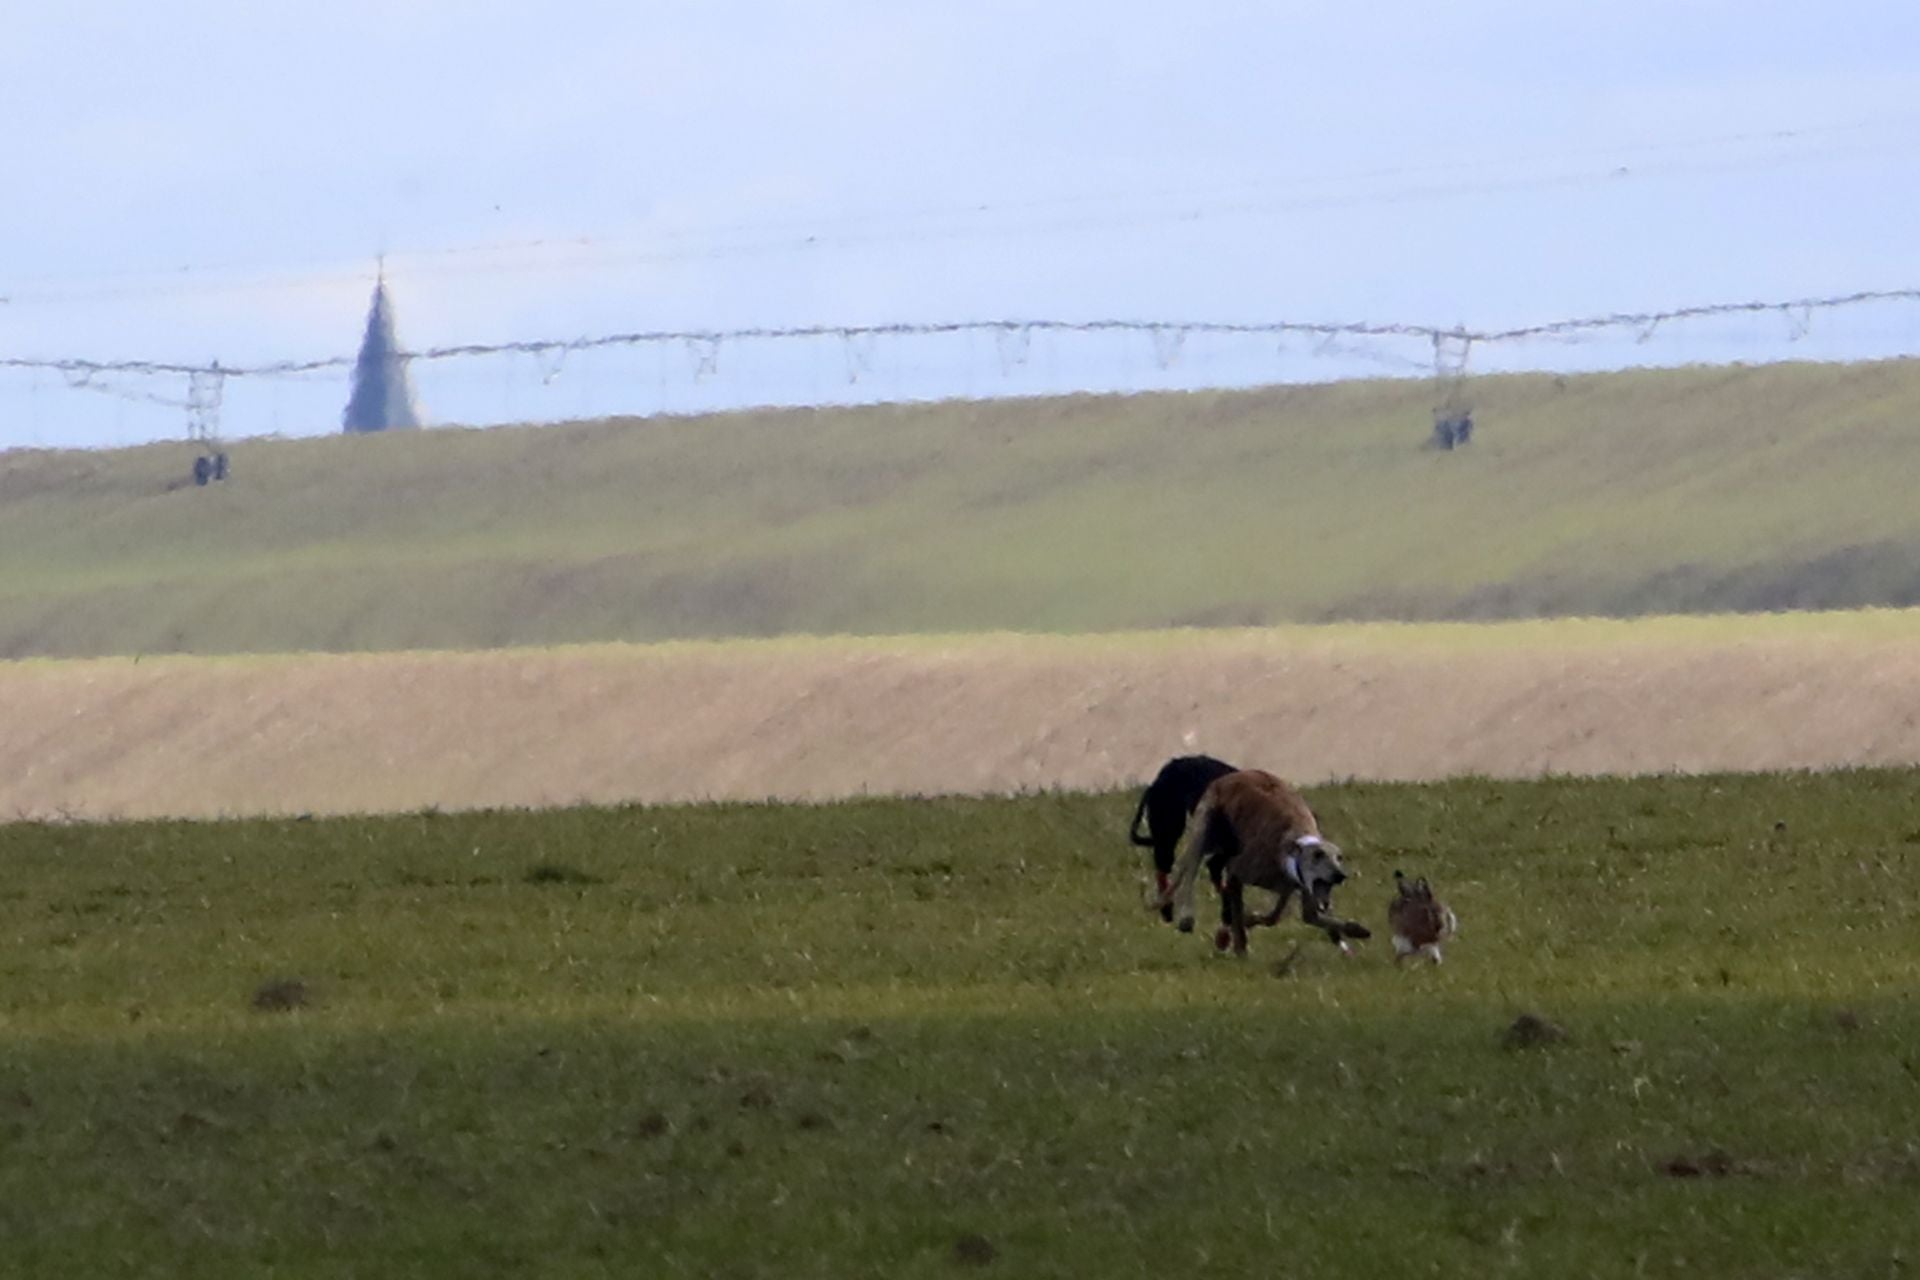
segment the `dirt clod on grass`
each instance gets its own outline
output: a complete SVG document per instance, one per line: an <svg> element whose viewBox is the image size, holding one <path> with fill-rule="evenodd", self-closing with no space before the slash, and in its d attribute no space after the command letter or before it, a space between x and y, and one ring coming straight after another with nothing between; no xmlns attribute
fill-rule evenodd
<svg viewBox="0 0 1920 1280"><path fill-rule="evenodd" d="M255 1010L263 1012L286 1012L305 1007L311 1002L311 993L306 983L298 979L276 979L265 982L256 989L251 998L251 1005Z"/></svg>
<svg viewBox="0 0 1920 1280"><path fill-rule="evenodd" d="M189 1135L202 1132L219 1127L217 1122L205 1114L192 1111L184 1111L177 1116L173 1127L176 1134Z"/></svg>
<svg viewBox="0 0 1920 1280"><path fill-rule="evenodd" d="M954 1243L952 1254L955 1263L962 1266L983 1267L992 1263L998 1257L998 1249L985 1237L976 1233L968 1233L959 1237Z"/></svg>
<svg viewBox="0 0 1920 1280"><path fill-rule="evenodd" d="M534 865L522 876L525 883L537 885L551 884L592 885L603 883L600 878L567 865L550 862L542 862Z"/></svg>
<svg viewBox="0 0 1920 1280"><path fill-rule="evenodd" d="M1503 1045L1510 1049L1523 1049L1539 1047L1564 1041L1569 1037L1566 1029L1555 1022L1533 1013L1522 1013L1509 1025L1503 1036Z"/></svg>
<svg viewBox="0 0 1920 1280"><path fill-rule="evenodd" d="M1683 1154L1674 1156L1662 1164L1661 1170L1666 1176L1678 1179L1685 1179L1706 1177L1715 1178L1727 1177L1742 1171L1741 1166L1724 1151L1716 1148L1698 1155Z"/></svg>

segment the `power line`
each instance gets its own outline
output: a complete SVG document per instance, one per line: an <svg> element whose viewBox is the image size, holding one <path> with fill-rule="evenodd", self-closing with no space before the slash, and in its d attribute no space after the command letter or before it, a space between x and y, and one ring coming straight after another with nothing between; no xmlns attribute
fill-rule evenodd
<svg viewBox="0 0 1920 1280"><path fill-rule="evenodd" d="M1753 301L1711 304L1637 313L1620 312L1469 334L1476 343L1496 343L1608 329L1637 329L1645 333L1665 323L1723 316L1778 312L1801 328L1811 313L1865 304L1920 301L1920 289L1895 289L1778 301Z"/></svg>
<svg viewBox="0 0 1920 1280"><path fill-rule="evenodd" d="M1025 338L1037 334L1137 334L1154 340L1156 347L1192 336L1344 338L1399 338L1480 346L1615 330L1649 333L1666 323L1745 314L1778 313L1802 328L1814 313L1867 304L1920 302L1920 287L1776 300L1724 302L1636 312L1616 312L1493 329L1400 322L1243 321L1043 318L864 324L641 330L568 338L446 345L399 353L403 360L426 362L505 355L555 355L622 346L683 345L705 352L734 343L932 337L968 334ZM351 355L239 365L135 359L0 357L0 369L58 372L78 387L96 377L121 376L252 378L290 377L344 369L354 364Z"/></svg>
<svg viewBox="0 0 1920 1280"><path fill-rule="evenodd" d="M1618 184L1622 181L1758 170L1916 148L1920 138L1907 118L1511 155L1446 159L1337 173L1296 172L1219 185L1120 189L1014 200L986 200L894 210L853 211L606 236L561 236L396 252L397 274L547 272L680 263L888 245L1041 236L1454 199L1459 197ZM365 268L334 262L282 268L204 267L17 280L6 303L50 305L187 294L287 289L365 279ZM1687 156L1711 148L1723 154Z"/></svg>

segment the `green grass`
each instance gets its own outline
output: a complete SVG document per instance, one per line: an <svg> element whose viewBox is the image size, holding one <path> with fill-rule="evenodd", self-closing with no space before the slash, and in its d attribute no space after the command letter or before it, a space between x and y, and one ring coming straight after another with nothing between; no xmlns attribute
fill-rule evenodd
<svg viewBox="0 0 1920 1280"><path fill-rule="evenodd" d="M1272 965L1303 932L1256 933L1250 961L1221 960L1140 910L1125 795L445 815L307 822L0 826L0 1249L8 1276L192 1275L943 1276L981 1266L1005 1275L1893 1275L1920 1251L1920 1005L1916 1005L1920 773L1863 772L1814 776L1332 787L1310 796L1362 875L1343 903L1377 922L1393 867L1431 874L1463 918L1446 967L1395 972L1377 942L1346 962L1313 940L1284 977ZM1500 1033L1523 1010L1563 1023L1566 1043L1510 1050ZM286 1013L252 1007L262 983L302 981L308 1001Z"/></svg>
<svg viewBox="0 0 1920 1280"><path fill-rule="evenodd" d="M0 456L0 655L448 648L709 637L1011 630L1073 632L1378 618L1447 619L1920 604L1920 514L1905 483L1920 462L1920 363L1899 362L1484 378L1474 384L1481 429L1470 449L1445 455L1423 449L1430 388L1415 380L1243 391L828 410L236 444L234 479L205 489L178 486L190 455L180 444L109 453Z"/></svg>

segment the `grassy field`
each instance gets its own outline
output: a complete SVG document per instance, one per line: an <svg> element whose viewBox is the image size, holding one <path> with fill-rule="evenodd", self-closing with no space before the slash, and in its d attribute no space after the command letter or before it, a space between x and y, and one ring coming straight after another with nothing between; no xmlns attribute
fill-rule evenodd
<svg viewBox="0 0 1920 1280"><path fill-rule="evenodd" d="M1444 968L1395 972L1377 942L1350 961L1313 942L1280 974L1291 933L1258 934L1248 962L1224 961L1141 911L1124 795L476 814L202 825L0 825L0 1248L7 1276L638 1275L656 1276L1233 1275L1886 1276L1920 1252L1920 1006L1916 1004L1920 773L1325 787L1310 796L1361 874L1342 905L1378 922L1393 867L1433 875L1464 926ZM1525 1011L1564 1026L1564 1042L1511 1048L1502 1033Z"/></svg>
<svg viewBox="0 0 1920 1280"><path fill-rule="evenodd" d="M1070 632L1378 618L1470 618L1920 604L1920 515L1905 480L1920 463L1920 363L1895 362L1485 378L1473 386L1481 427L1472 448L1444 455L1424 449L1430 388L1413 380L1218 393L947 404L236 444L233 480L203 490L181 485L190 455L180 444L113 453L0 454L0 656L491 647L580 641L1008 629Z"/></svg>

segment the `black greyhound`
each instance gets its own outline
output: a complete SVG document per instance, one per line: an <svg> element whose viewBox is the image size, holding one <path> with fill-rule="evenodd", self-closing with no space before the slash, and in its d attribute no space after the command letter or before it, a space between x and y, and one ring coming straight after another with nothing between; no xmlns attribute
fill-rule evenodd
<svg viewBox="0 0 1920 1280"><path fill-rule="evenodd" d="M1238 771L1238 767L1204 754L1175 757L1166 762L1143 792L1128 832L1132 845L1152 850L1157 890L1164 899L1179 845L1188 821L1208 786L1217 778ZM1172 905L1160 906L1161 919L1172 921ZM1210 861L1208 870L1219 888L1219 868ZM1140 830L1143 817L1146 823L1146 834Z"/></svg>

